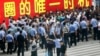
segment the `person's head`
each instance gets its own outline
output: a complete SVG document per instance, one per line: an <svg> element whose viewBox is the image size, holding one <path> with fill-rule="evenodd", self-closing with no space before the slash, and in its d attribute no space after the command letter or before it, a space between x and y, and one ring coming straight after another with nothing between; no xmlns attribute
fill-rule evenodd
<svg viewBox="0 0 100 56"><path fill-rule="evenodd" d="M19 27L18 29L17 27L17 31L20 31Z"/></svg>
<svg viewBox="0 0 100 56"><path fill-rule="evenodd" d="M34 26L36 25L32 25L32 28L36 27Z"/></svg>
<svg viewBox="0 0 100 56"><path fill-rule="evenodd" d="M66 22L64 22L63 24L65 27L66 23Z"/></svg>
<svg viewBox="0 0 100 56"><path fill-rule="evenodd" d="M12 33L10 32L12 31L8 31L8 34Z"/></svg>
<svg viewBox="0 0 100 56"><path fill-rule="evenodd" d="M22 34L22 31L20 29L20 34Z"/></svg>
<svg viewBox="0 0 100 56"><path fill-rule="evenodd" d="M24 26L23 25L22 30L24 30Z"/></svg>

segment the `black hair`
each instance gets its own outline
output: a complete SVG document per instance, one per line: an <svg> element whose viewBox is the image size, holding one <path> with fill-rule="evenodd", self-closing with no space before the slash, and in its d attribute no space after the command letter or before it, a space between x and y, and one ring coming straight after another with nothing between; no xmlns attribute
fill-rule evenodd
<svg viewBox="0 0 100 56"><path fill-rule="evenodd" d="M8 34L12 33L10 32L12 31L8 31Z"/></svg>

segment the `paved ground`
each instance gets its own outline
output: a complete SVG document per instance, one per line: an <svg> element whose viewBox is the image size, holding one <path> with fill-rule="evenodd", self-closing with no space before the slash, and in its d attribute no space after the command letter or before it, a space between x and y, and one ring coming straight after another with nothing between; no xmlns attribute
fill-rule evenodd
<svg viewBox="0 0 100 56"><path fill-rule="evenodd" d="M79 41L78 46L73 46L72 48L68 48L66 54L67 52L67 56L100 56L100 45L99 41L95 41L91 40L92 41L84 42L80 42ZM38 50L38 56L45 56L45 50ZM11 55L4 54L0 54L0 56L17 56L17 54L15 53ZM25 51L25 56L31 56L30 51L26 52ZM55 53L54 56L56 56Z"/></svg>

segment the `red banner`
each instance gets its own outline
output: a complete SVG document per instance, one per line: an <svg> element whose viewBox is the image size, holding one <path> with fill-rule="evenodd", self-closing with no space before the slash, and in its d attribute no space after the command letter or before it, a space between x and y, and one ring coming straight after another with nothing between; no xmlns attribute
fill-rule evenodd
<svg viewBox="0 0 100 56"><path fill-rule="evenodd" d="M91 6L92 0L0 0L0 22L1 24L2 20L9 20L7 19L9 16L13 16L16 20L20 15L24 15L27 14L33 16L37 14L44 13L48 11L62 10L67 9L74 9L76 7L86 7Z"/></svg>

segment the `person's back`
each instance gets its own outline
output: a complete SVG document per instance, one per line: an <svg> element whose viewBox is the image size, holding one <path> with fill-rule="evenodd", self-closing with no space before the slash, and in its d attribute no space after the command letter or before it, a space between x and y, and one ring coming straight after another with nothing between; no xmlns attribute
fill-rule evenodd
<svg viewBox="0 0 100 56"><path fill-rule="evenodd" d="M20 34L20 36L19 34L17 38L18 46L24 46L24 36Z"/></svg>
<svg viewBox="0 0 100 56"><path fill-rule="evenodd" d="M18 56L20 56L21 51L22 52L22 56L24 56L24 36L22 35L22 31L20 31L20 33L17 38L18 48Z"/></svg>

